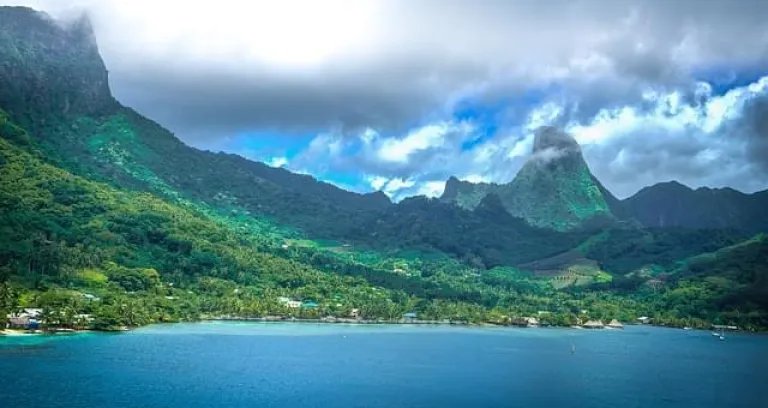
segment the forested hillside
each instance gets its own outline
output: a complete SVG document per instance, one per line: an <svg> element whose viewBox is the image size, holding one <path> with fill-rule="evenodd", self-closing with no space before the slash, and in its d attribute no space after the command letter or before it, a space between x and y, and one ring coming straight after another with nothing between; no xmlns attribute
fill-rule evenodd
<svg viewBox="0 0 768 408"><path fill-rule="evenodd" d="M746 209L735 194L723 191L726 212L716 221L702 222L717 205L701 205L702 211L686 213L664 193L646 192L631 200L617 201L590 172L572 138L549 127L518 178L508 185L474 185L450 179L442 199L410 198L394 205L383 193L356 194L316 180L229 154L205 152L190 147L156 123L117 102L109 92L108 78L87 19L63 26L28 8L0 8L0 259L0 307L3 316L19 307L43 306L51 320L70 327L76 314L93 314L95 327L102 329L208 316L347 316L356 308L365 319L399 319L405 312L417 312L425 319L504 323L535 315L552 324L572 324L592 318L629 321L646 314L661 323L704 326L714 321L754 328L767 327L765 255L768 250L761 235L756 194ZM656 222L655 207L674 215L675 222ZM288 308L280 297L303 301L308 307ZM743 221L753 213L754 223Z"/></svg>

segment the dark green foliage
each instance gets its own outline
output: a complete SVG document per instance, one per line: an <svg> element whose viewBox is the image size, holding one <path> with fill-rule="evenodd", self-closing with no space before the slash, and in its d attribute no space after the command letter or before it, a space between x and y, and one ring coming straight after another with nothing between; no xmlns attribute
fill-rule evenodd
<svg viewBox="0 0 768 408"><path fill-rule="evenodd" d="M735 228L751 232L768 231L768 192L761 192L753 194L745 194L729 188L716 189L706 188L693 189L676 182L666 182L642 189L638 193L622 202L626 213L648 227L721 228Z"/></svg>
<svg viewBox="0 0 768 408"><path fill-rule="evenodd" d="M747 237L743 232L727 229L710 229L698 230L675 228L677 229L615 229L604 232L583 249L586 256L599 262L602 268L616 274L625 274L650 265L658 265L664 268L672 269L678 261L706 252L711 252L723 247L735 244Z"/></svg>
<svg viewBox="0 0 768 408"><path fill-rule="evenodd" d="M497 195L491 194L483 199L474 211L467 211L456 206L421 197L406 199L398 205L375 217L375 221L361 226L355 239L374 241L381 245L422 248L426 250L437 250L451 254L476 267L489 268L499 265L515 265L550 256L569 249L587 237L587 234L564 234L549 230L532 227L521 219L511 216L502 205Z"/></svg>
<svg viewBox="0 0 768 408"><path fill-rule="evenodd" d="M688 279L705 277L705 281L712 285L718 284L722 287L721 296L712 307L716 310L732 308L739 309L744 313L760 310L768 310L768 239L762 234L753 239L703 255L695 257L682 264L679 274L682 279ZM768 320L768 315L762 316ZM768 323L766 319L763 324Z"/></svg>

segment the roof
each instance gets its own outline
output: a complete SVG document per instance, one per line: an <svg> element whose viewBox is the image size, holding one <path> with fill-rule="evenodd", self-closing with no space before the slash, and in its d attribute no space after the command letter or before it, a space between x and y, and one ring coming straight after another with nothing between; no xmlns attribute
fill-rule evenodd
<svg viewBox="0 0 768 408"><path fill-rule="evenodd" d="M417 316L417 314L413 312L411 312L403 314L404 317L409 318L416 318Z"/></svg>
<svg viewBox="0 0 768 408"><path fill-rule="evenodd" d="M25 325L29 324L30 320L28 317L24 316L25 317L13 317L9 318L9 320L10 324L15 325Z"/></svg>

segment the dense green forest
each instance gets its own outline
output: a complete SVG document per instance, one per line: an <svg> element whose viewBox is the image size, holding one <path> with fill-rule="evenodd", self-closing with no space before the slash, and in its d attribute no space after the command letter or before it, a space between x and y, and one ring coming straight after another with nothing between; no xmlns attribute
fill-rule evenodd
<svg viewBox="0 0 768 408"><path fill-rule="evenodd" d="M574 324L586 318L631 320L640 315L649 315L673 324L705 325L704 321L736 321L750 328L765 324L763 313L735 315L741 304L732 300L751 280L746 276L721 277L735 286L711 290L711 278L697 278L706 262L721 262L719 257L695 259L679 284L674 277L660 292L640 280L617 278L608 283L557 290L547 279L537 278L510 267L478 268L441 256L420 252L398 258L368 252L311 245L281 237L278 233L260 234L260 225L222 217L200 205L178 205L145 193L117 189L107 184L84 179L45 162L46 155L35 147L33 137L15 125L4 112L0 113L0 208L2 295L4 313L23 306L42 306L57 324L76 326L75 315L92 314L94 327L105 329L153 322L226 315L257 317L271 315L307 317L348 316L352 309L360 309L363 318L399 319L405 312L416 311L425 319L507 323L518 317L537 316L552 324ZM278 301L281 296L317 303L317 307L290 309ZM703 303L705 307L681 308L687 301ZM765 279L760 271L752 279ZM675 241L671 246L684 252ZM425 225L441 224L424 220ZM740 250L753 250L753 244Z"/></svg>
<svg viewBox="0 0 768 408"><path fill-rule="evenodd" d="M506 185L477 185L450 179L442 199L412 198L394 204L383 193L357 194L314 179L229 154L201 151L187 146L167 130L114 100L87 18L64 27L26 8L0 8L0 285L0 319L24 307L42 307L47 326L113 329L150 323L227 316L245 317L286 316L310 318L360 316L365 319L397 320L410 311L425 320L510 324L530 315L550 324L571 325L591 319L631 321L650 315L656 323L705 327L712 323L734 324L747 329L768 329L768 244L761 234L765 193L746 195L733 191L650 188L627 200L617 200L592 176L575 142L562 133L546 143L565 143L574 150L562 162L527 163L521 177ZM680 202L696 204L696 212L680 209ZM302 304L288 308L287 298Z"/></svg>

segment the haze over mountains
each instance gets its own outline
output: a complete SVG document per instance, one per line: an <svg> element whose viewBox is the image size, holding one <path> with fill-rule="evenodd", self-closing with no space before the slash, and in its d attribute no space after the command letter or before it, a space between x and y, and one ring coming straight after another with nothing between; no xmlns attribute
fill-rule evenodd
<svg viewBox="0 0 768 408"><path fill-rule="evenodd" d="M7 186L3 225L20 237L25 230L37 231L40 239L28 245L10 237L0 259L20 276L32 274L22 261L34 258L47 242L61 242L61 247L111 244L126 246L107 250L116 264L134 268L157 267L161 277L188 283L207 274L242 284L259 281L259 267L238 258L254 247L274 266L286 259L318 270L317 274L282 280L276 266L267 274L277 288L292 290L321 276L352 275L372 284L426 299L450 299L494 308L502 292L526 289L526 279L568 277L575 286L647 296L647 281L668 280L670 292L696 284L713 285L717 300L707 305L706 313L745 308L756 311L753 322L763 322L765 303L760 298L768 288L764 269L754 269L767 254L764 236L755 234L768 231L768 191L747 195L731 189L691 189L676 183L657 183L622 201L614 197L591 172L575 139L556 127L544 126L537 131L532 152L516 177L506 184L471 183L449 178L441 198L412 197L395 204L383 193L359 194L280 168L275 168L231 154L213 153L189 147L161 126L112 98L106 69L87 18L66 26L30 9L4 7L0 11L0 104L3 114L4 161L0 169L22 179L18 162L40 170L30 185ZM142 218L147 211L122 207L92 208L94 194L125 196L141 193L165 212ZM175 224L170 213L187 222L192 218L213 235L193 244L161 229ZM398 257L409 250L421 254L409 261L386 259L372 267L365 264L366 256ZM56 208L56 219L20 222L35 212L45 215L48 208ZM446 270L429 262L434 257L460 262L464 266ZM489 292L476 290L478 275ZM328 251L315 248L328 240L333 243ZM515 273L487 272L497 268L512 268ZM88 222L90 216L108 216L106 220ZM56 264L62 256L40 256ZM314 244L302 247L295 242L310 239ZM110 193L101 192L94 183L103 183ZM85 215L78 202L90 203ZM54 173L56 182L45 180Z"/></svg>

